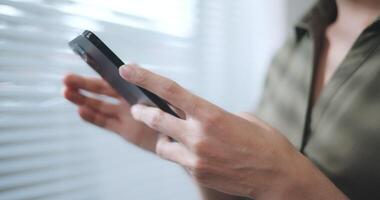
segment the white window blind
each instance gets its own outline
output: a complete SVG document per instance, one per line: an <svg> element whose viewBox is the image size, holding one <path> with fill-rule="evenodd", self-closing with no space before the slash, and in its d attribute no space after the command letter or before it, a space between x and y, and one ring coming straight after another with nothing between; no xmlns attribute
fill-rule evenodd
<svg viewBox="0 0 380 200"><path fill-rule="evenodd" d="M62 76L68 72L72 72L96 76L85 63L68 49L67 42L86 29L93 30L124 61L134 61L152 70L176 80L190 90L215 103L231 111L249 110L257 101L268 61L271 55L286 34L285 28L280 24L285 24L285 0L253 1L249 0L91 0L0 0L0 199L144 199L197 199L196 192L189 179L180 167L161 160L127 143L117 136L85 123L77 116L75 107L64 100L60 95Z"/></svg>
<svg viewBox="0 0 380 200"><path fill-rule="evenodd" d="M192 34L193 14L192 0L175 1L171 0L156 1L152 0L97 1L72 0L53 1L33 0L1 0L0 5L0 199L120 199L124 190L127 195L125 199L155 199L154 196L166 199L181 194L181 190L169 190L160 194L158 188L179 183L177 179L162 181L163 177L172 177L170 171L179 174L183 173L173 165L159 161L152 156L142 153L130 145L124 150L125 142L116 136L86 124L80 120L74 107L64 100L60 94L62 76L69 72L91 75L95 75L85 63L68 48L67 42L86 29L94 31L125 61L137 61L151 69L177 77L185 82L185 77L192 74L195 69L189 67L191 63L191 45L189 41ZM156 168L158 175L148 172ZM135 183L136 187L130 187L127 183ZM144 187L144 182L154 182ZM148 191L156 192L153 196ZM157 186L149 189L149 185ZM115 155L114 159L109 157Z"/></svg>

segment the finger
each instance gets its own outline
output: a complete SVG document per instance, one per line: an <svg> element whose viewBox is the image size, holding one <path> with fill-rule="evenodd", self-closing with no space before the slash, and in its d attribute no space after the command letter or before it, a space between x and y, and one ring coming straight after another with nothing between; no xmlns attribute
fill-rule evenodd
<svg viewBox="0 0 380 200"><path fill-rule="evenodd" d="M79 92L69 88L65 88L64 93L64 97L75 104L79 106L85 106L90 108L98 112L100 112L107 115L115 115L119 113L120 112L119 107L119 106L96 99L80 94Z"/></svg>
<svg viewBox="0 0 380 200"><path fill-rule="evenodd" d="M137 104L131 107L131 111L132 115L135 120L141 121L151 128L156 130L159 132L164 133L168 135L174 139L180 142L186 143L186 139L183 133L184 133L185 125L184 121L171 115L166 113L159 109L155 107L150 107L143 105Z"/></svg>
<svg viewBox="0 0 380 200"><path fill-rule="evenodd" d="M160 134L156 145L156 153L162 158L179 164L186 167L190 166L191 162L190 161L191 157L192 157L190 152L183 144L176 142L172 142L168 136L164 134Z"/></svg>
<svg viewBox="0 0 380 200"><path fill-rule="evenodd" d="M192 113L197 102L197 97L186 90L173 81L144 69L136 66L137 65L125 65L120 68L120 75L125 79L130 82L146 89L156 94L167 101L174 106L184 111L189 114Z"/></svg>
<svg viewBox="0 0 380 200"><path fill-rule="evenodd" d="M107 82L106 83L103 79L97 78L93 78L85 77L74 74L69 74L65 76L64 80L63 80L65 85L70 88L77 89L81 89L89 91L94 93L106 95L117 98L121 96L109 86Z"/></svg>
<svg viewBox="0 0 380 200"><path fill-rule="evenodd" d="M186 113L180 109L173 106L170 106L171 109L174 110L175 114L176 112L178 116L182 119L186 120Z"/></svg>
<svg viewBox="0 0 380 200"><path fill-rule="evenodd" d="M80 117L86 121L96 125L100 127L112 130L117 130L118 122L116 118L113 118L109 116L107 116L99 112L97 112L90 108L85 106L81 106L78 110Z"/></svg>

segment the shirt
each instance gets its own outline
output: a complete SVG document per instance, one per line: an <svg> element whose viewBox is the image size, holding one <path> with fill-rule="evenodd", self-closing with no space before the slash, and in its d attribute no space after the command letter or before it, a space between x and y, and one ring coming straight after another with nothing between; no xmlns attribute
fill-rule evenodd
<svg viewBox="0 0 380 200"><path fill-rule="evenodd" d="M337 9L335 0L320 0L296 26L294 32L276 55L269 69L262 98L255 115L277 129L283 134L307 157L343 192L351 199L380 199L380 60L380 20L377 20L363 31L357 39L350 50L329 81L324 87L312 106L311 100L318 59L324 40L324 32L327 26L336 19Z"/></svg>

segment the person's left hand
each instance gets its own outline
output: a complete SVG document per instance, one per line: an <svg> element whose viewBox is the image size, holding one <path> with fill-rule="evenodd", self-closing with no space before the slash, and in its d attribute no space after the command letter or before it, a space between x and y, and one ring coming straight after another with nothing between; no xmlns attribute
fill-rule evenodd
<svg viewBox="0 0 380 200"><path fill-rule="evenodd" d="M161 133L156 146L156 153L163 158L178 163L186 168L198 183L211 188L234 195L252 197L256 199L293 199L294 195L300 195L293 189L298 184L309 186L305 180L316 180L312 178L321 175L304 156L297 151L283 135L263 122L255 118L249 120L230 113L192 94L181 87L175 82L134 65L128 65L120 68L120 73L123 78L132 83L151 91L166 100L173 106L185 113L185 119L179 119L156 108L142 105L135 105L131 108L132 116L137 120L142 122ZM306 188L298 188L302 193L306 192ZM169 138L173 138L178 142L172 142Z"/></svg>

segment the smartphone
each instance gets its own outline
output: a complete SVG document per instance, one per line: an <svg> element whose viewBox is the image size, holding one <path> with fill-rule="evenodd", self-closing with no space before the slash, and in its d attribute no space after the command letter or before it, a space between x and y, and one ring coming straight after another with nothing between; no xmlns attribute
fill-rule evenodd
<svg viewBox="0 0 380 200"><path fill-rule="evenodd" d="M167 102L158 96L151 92L143 88L128 82L122 78L119 74L118 68L124 64L95 34L90 31L86 30L81 34L68 43L73 51L77 54L92 68L118 92L131 105L138 103L157 107L166 112L174 116L179 117L170 106Z"/></svg>

